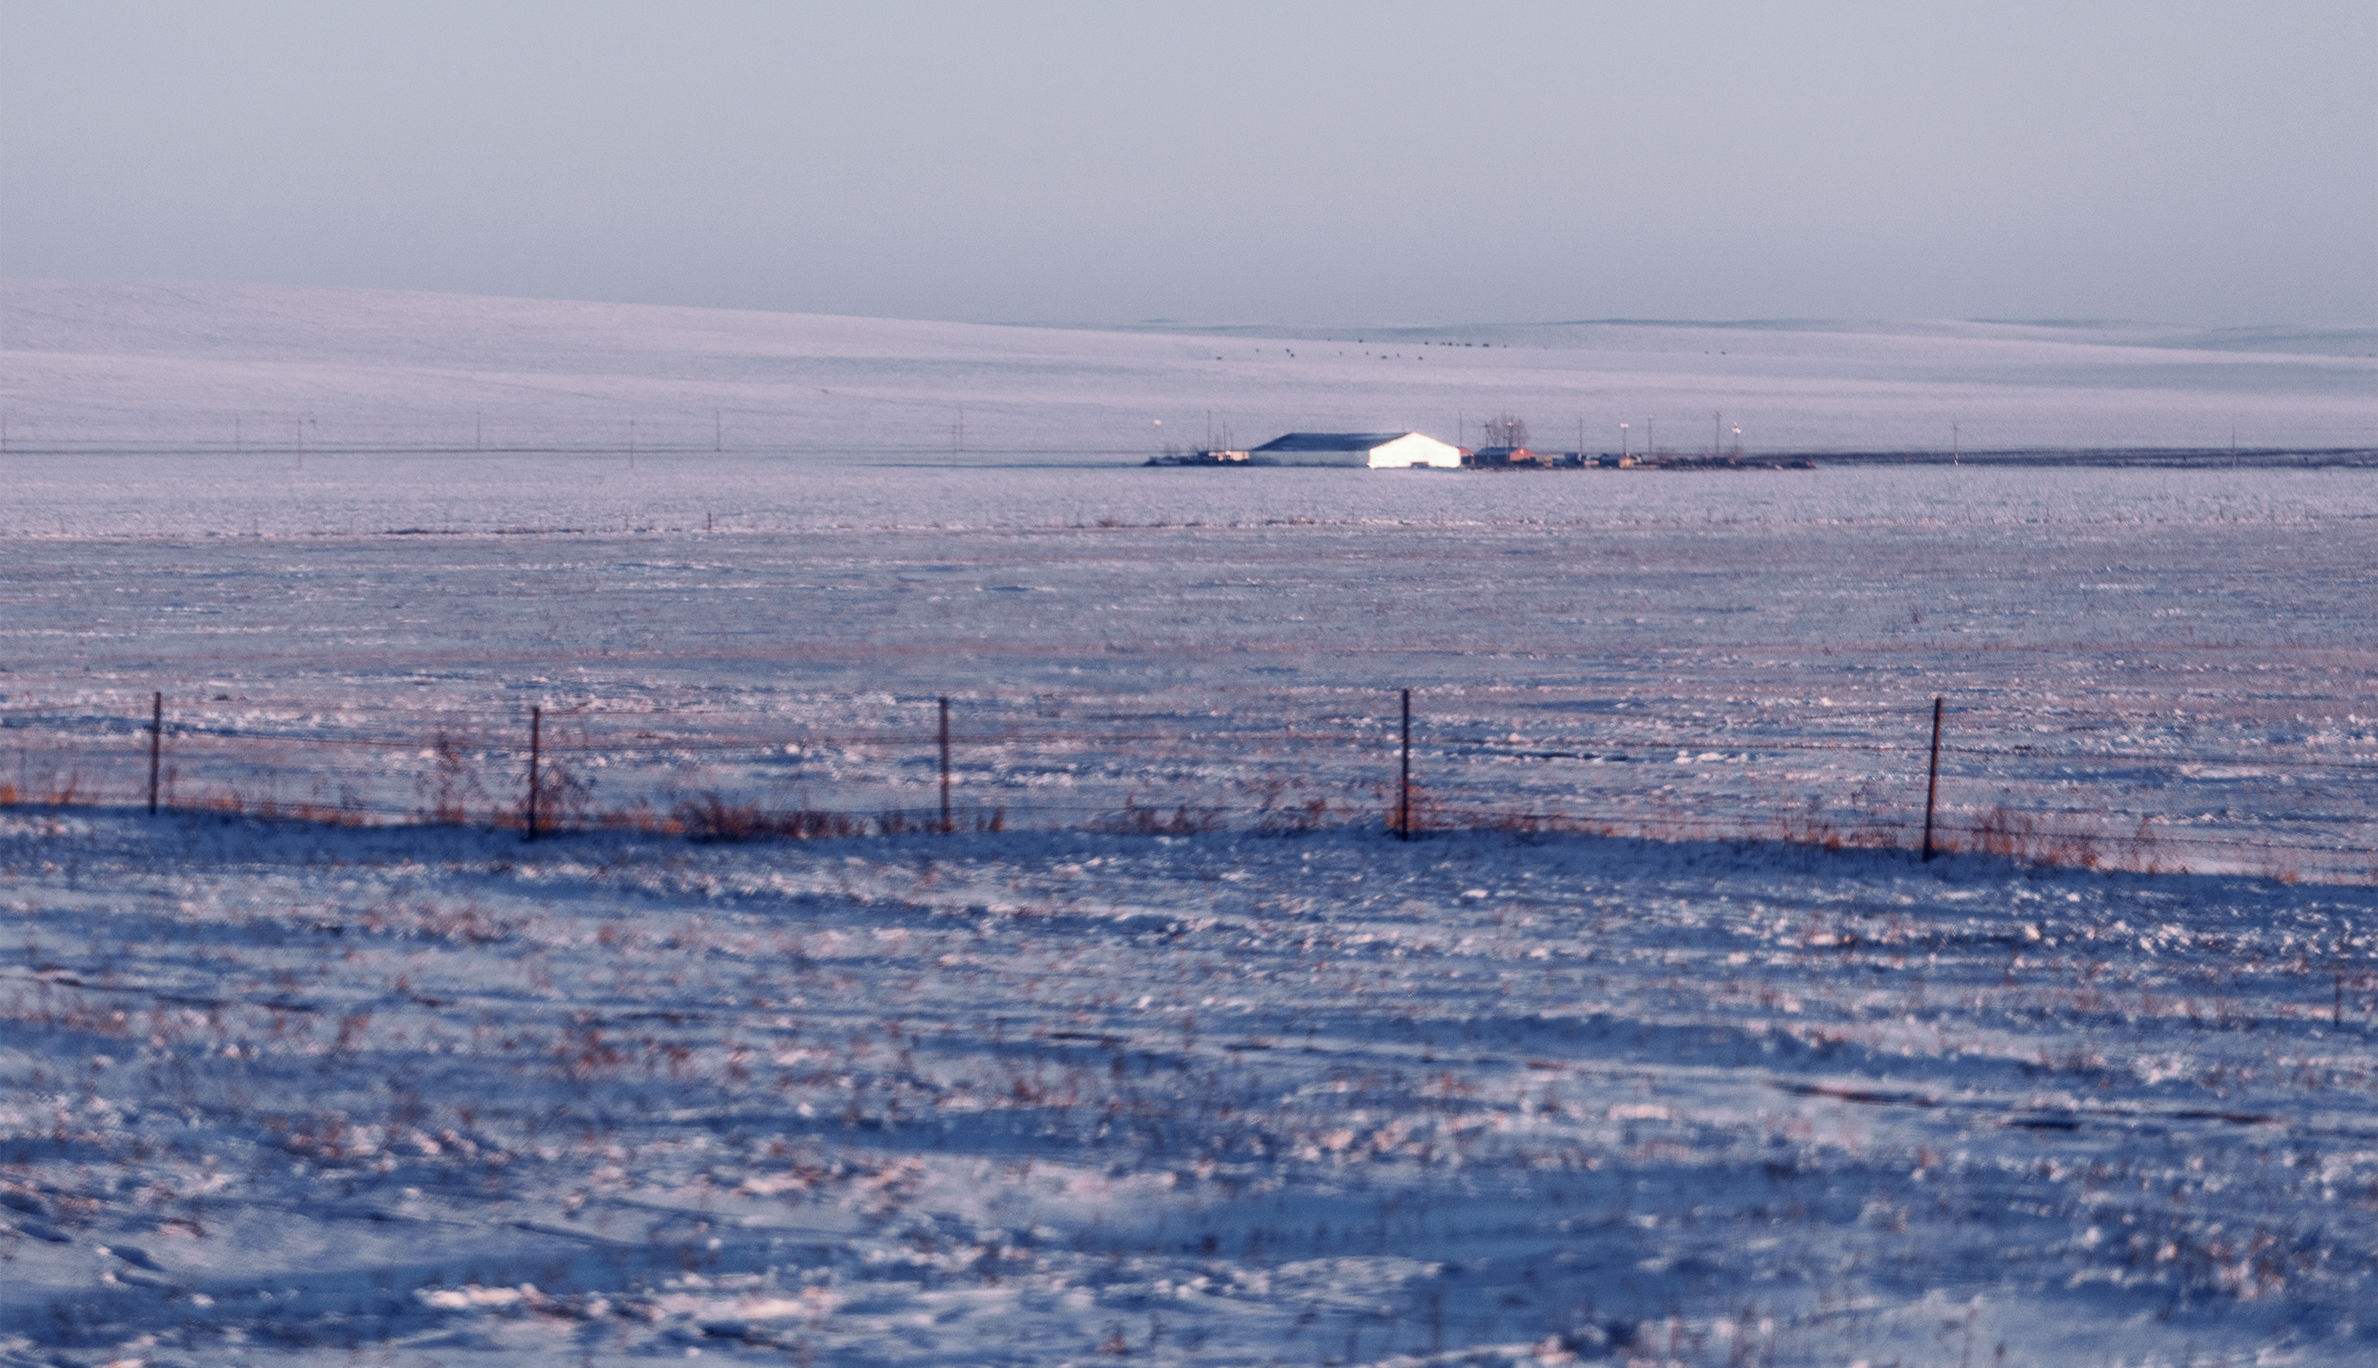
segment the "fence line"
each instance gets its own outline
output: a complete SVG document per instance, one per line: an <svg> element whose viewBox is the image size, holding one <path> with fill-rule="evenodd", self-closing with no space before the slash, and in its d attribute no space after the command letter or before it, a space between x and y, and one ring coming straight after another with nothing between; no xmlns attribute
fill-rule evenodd
<svg viewBox="0 0 2378 1368"><path fill-rule="evenodd" d="M1859 705L1693 718L1694 730L1661 735L1654 710L1579 693L1443 688L1401 692L1233 690L1130 699L1042 692L927 699L840 695L801 700L809 715L470 703L452 708L195 698L168 709L165 691L58 706L0 705L0 805L128 804L360 824L475 823L536 836L573 828L628 828L714 838L1033 828L1172 833L1372 826L1406 836L1461 827L1665 837L1782 839L1829 845L1981 851L2063 863L2154 868L2209 867L2328 879L2378 878L2369 842L2378 825L2378 754L2313 752L2309 742L2152 749L2151 719L2061 719L2067 745L1997 740L1992 733L2038 727L1984 706ZM2093 749L2090 736L2118 737L2125 749Z"/></svg>

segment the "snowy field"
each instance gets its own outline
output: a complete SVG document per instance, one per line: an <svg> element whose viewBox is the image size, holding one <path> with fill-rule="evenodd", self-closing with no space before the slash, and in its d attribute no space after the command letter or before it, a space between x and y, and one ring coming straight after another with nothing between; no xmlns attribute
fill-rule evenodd
<svg viewBox="0 0 2378 1368"><path fill-rule="evenodd" d="M1478 476L1306 471L906 470L752 459L183 456L15 457L0 521L0 764L18 802L0 814L0 1356L21 1363L732 1361L842 1363L2347 1364L2376 1353L2378 894L2370 888L2378 485L2355 472L1903 471ZM933 698L954 698L960 813L1004 812L1006 831L716 843L654 830L488 831L518 803L521 715L547 707L593 812L709 791L781 807L931 807ZM1397 687L1417 690L1427 831L1408 845L1385 835ZM1913 858L1932 694L1952 700L1941 862ZM1990 809L2006 805L2102 841L2027 848L2073 867L1973 853ZM460 738L461 826L345 825L421 817L442 731ZM172 707L166 815L138 811L150 689Z"/></svg>
<svg viewBox="0 0 2378 1368"><path fill-rule="evenodd" d="M2375 407L2367 338L1968 325L1896 329L1618 327L1348 339L979 328L307 291L6 286L0 634L0 1363L738 1362L863 1364L2356 1364L2378 1355L2378 821L2378 479L2356 471L1910 469L1510 474L1084 467L1241 398L1236 427L1416 425L1513 406L1557 433L1556 395L1693 424L1758 393L1778 445L1933 445L1953 420L1978 444L2365 442ZM1402 688L1414 690L1418 840L1391 838ZM1933 696L1947 700L1937 861L1916 859ZM548 831L523 843L527 714L539 708ZM954 835L935 834L937 699L952 702ZM952 399L998 466L948 462ZM163 814L142 811L155 692Z"/></svg>
<svg viewBox="0 0 2378 1368"><path fill-rule="evenodd" d="M937 806L934 699L952 700L954 798L965 818L1019 829L1169 823L1253 828L1377 818L1395 765L1398 689L1414 689L1416 777L1449 821L1906 844L1921 807L1931 697L1948 700L1942 812L1963 845L1998 812L2086 842L2132 866L2356 878L2369 872L2378 482L2359 472L1831 470L1727 474L895 469L696 455L644 459L407 457L19 457L7 539L0 783L29 798L68 792L126 802L145 789L150 693L166 699L165 802L390 819L444 809L511 821L521 810L531 706L580 817L658 820L709 793L776 811L913 814Z"/></svg>
<svg viewBox="0 0 2378 1368"><path fill-rule="evenodd" d="M534 845L472 832L387 833L21 810L0 818L9 925L0 1139L0 1350L13 1362L635 1362L658 1357L851 1364L1224 1363L2343 1364L2369 1361L2378 1155L2371 996L2373 892L2221 877L2104 875L1810 848L1449 834L1404 846L1363 831L1280 837L971 836L726 847L587 835Z"/></svg>

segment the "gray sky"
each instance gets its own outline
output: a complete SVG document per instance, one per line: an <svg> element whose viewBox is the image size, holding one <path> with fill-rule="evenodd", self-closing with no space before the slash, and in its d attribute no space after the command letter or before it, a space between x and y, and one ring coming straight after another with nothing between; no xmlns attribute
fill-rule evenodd
<svg viewBox="0 0 2378 1368"><path fill-rule="evenodd" d="M143 4L0 0L0 270L10 275L315 283L971 320L1430 323L1611 317L2124 318L2196 323L2378 322L2378 4L2371 0L1887 3L1128 3L824 4L561 0Z"/></svg>

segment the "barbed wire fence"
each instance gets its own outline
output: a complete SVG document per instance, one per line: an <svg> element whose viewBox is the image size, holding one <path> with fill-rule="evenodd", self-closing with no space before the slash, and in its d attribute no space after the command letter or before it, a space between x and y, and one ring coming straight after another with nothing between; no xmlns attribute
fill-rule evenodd
<svg viewBox="0 0 2378 1368"><path fill-rule="evenodd" d="M2228 726L2222 748L2194 744L2188 728L1946 698L1935 755L1932 697L1848 706L1755 706L1729 711L1547 689L1445 688L1416 690L1292 689L1134 694L986 691L957 696L839 695L775 701L766 709L638 706L595 700L364 702L98 691L65 703L0 706L0 807L136 807L346 825L466 825L516 831L526 840L606 828L711 840L877 836L956 831L1099 831L1164 835L1369 829L1410 838L1459 829L1917 849L1928 819L1937 848L2076 866L2233 872L2325 881L2378 880L2378 746L2301 727Z"/></svg>

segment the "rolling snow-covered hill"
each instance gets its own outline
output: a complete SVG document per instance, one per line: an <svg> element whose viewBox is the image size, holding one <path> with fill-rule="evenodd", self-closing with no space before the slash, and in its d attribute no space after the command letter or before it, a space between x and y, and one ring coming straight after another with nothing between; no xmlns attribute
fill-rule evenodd
<svg viewBox="0 0 2378 1368"><path fill-rule="evenodd" d="M2340 446L2378 443L2378 330L2190 330L2118 324L1609 322L1448 328L1174 327L1107 329L984 325L320 288L8 281L0 290L0 398L11 448L687 449L1018 459L1128 457L1229 435L1243 445L1295 427L1408 428L1475 441L1479 419L1507 410L1530 420L1542 447L1616 449L1622 441L1690 452L1739 439L1747 451L2142 446Z"/></svg>

